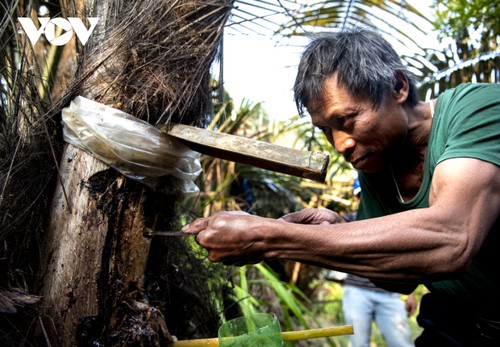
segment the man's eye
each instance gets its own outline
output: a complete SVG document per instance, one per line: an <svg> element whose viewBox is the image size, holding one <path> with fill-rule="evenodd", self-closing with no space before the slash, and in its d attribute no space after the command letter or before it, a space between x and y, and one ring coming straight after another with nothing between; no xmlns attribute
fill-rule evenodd
<svg viewBox="0 0 500 347"><path fill-rule="evenodd" d="M337 124L338 122L339 127L343 127L347 125L348 123L353 117L349 116L345 116L343 117L339 117L337 120Z"/></svg>
<svg viewBox="0 0 500 347"><path fill-rule="evenodd" d="M330 129L326 126L317 126L318 129L325 133L327 133L329 130Z"/></svg>
<svg viewBox="0 0 500 347"><path fill-rule="evenodd" d="M338 129L345 130L350 130L353 128L355 119L354 118L349 116L344 116L346 117L341 117L337 118L337 125Z"/></svg>

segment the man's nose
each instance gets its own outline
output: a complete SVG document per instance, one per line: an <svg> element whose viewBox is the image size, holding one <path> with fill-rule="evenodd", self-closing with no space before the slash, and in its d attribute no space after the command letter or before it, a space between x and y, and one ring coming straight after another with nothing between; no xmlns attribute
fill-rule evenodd
<svg viewBox="0 0 500 347"><path fill-rule="evenodd" d="M332 135L333 139L335 148L338 153L343 154L349 149L355 146L355 141L352 137L352 136L345 132L341 131L337 131L333 130Z"/></svg>

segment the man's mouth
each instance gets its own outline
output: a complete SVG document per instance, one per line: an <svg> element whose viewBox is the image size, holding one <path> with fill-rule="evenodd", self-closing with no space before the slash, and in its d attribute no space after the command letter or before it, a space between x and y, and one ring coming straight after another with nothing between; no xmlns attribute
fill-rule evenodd
<svg viewBox="0 0 500 347"><path fill-rule="evenodd" d="M365 165L368 158L372 154L369 152L355 159L351 160L349 160L354 167L358 169L362 168Z"/></svg>

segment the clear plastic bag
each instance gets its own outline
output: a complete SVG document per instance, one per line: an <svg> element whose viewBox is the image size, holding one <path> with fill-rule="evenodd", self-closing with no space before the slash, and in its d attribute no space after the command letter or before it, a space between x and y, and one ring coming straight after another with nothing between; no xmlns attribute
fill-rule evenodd
<svg viewBox="0 0 500 347"><path fill-rule="evenodd" d="M200 154L193 151L174 138L167 135L148 123L121 111L85 98L78 96L71 102L70 106L62 110L63 134L65 141L89 153L114 168L127 177L140 181L156 189L158 188L158 180L165 176L171 176L175 178L173 181L176 186L166 191L179 191L185 194L197 193L199 189L193 182L201 172Z"/></svg>

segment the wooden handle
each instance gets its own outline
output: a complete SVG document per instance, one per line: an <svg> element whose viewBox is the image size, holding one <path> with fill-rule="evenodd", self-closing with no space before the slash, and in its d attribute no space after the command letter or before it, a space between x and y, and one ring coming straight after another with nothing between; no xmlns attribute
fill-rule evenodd
<svg viewBox="0 0 500 347"><path fill-rule="evenodd" d="M327 168L329 160L329 156L319 152L302 151L282 146L254 140L239 136L211 131L206 129L180 124L159 126L161 131L179 140L192 149L197 152L219 158L249 165L273 171L310 179L320 182L325 182Z"/></svg>

